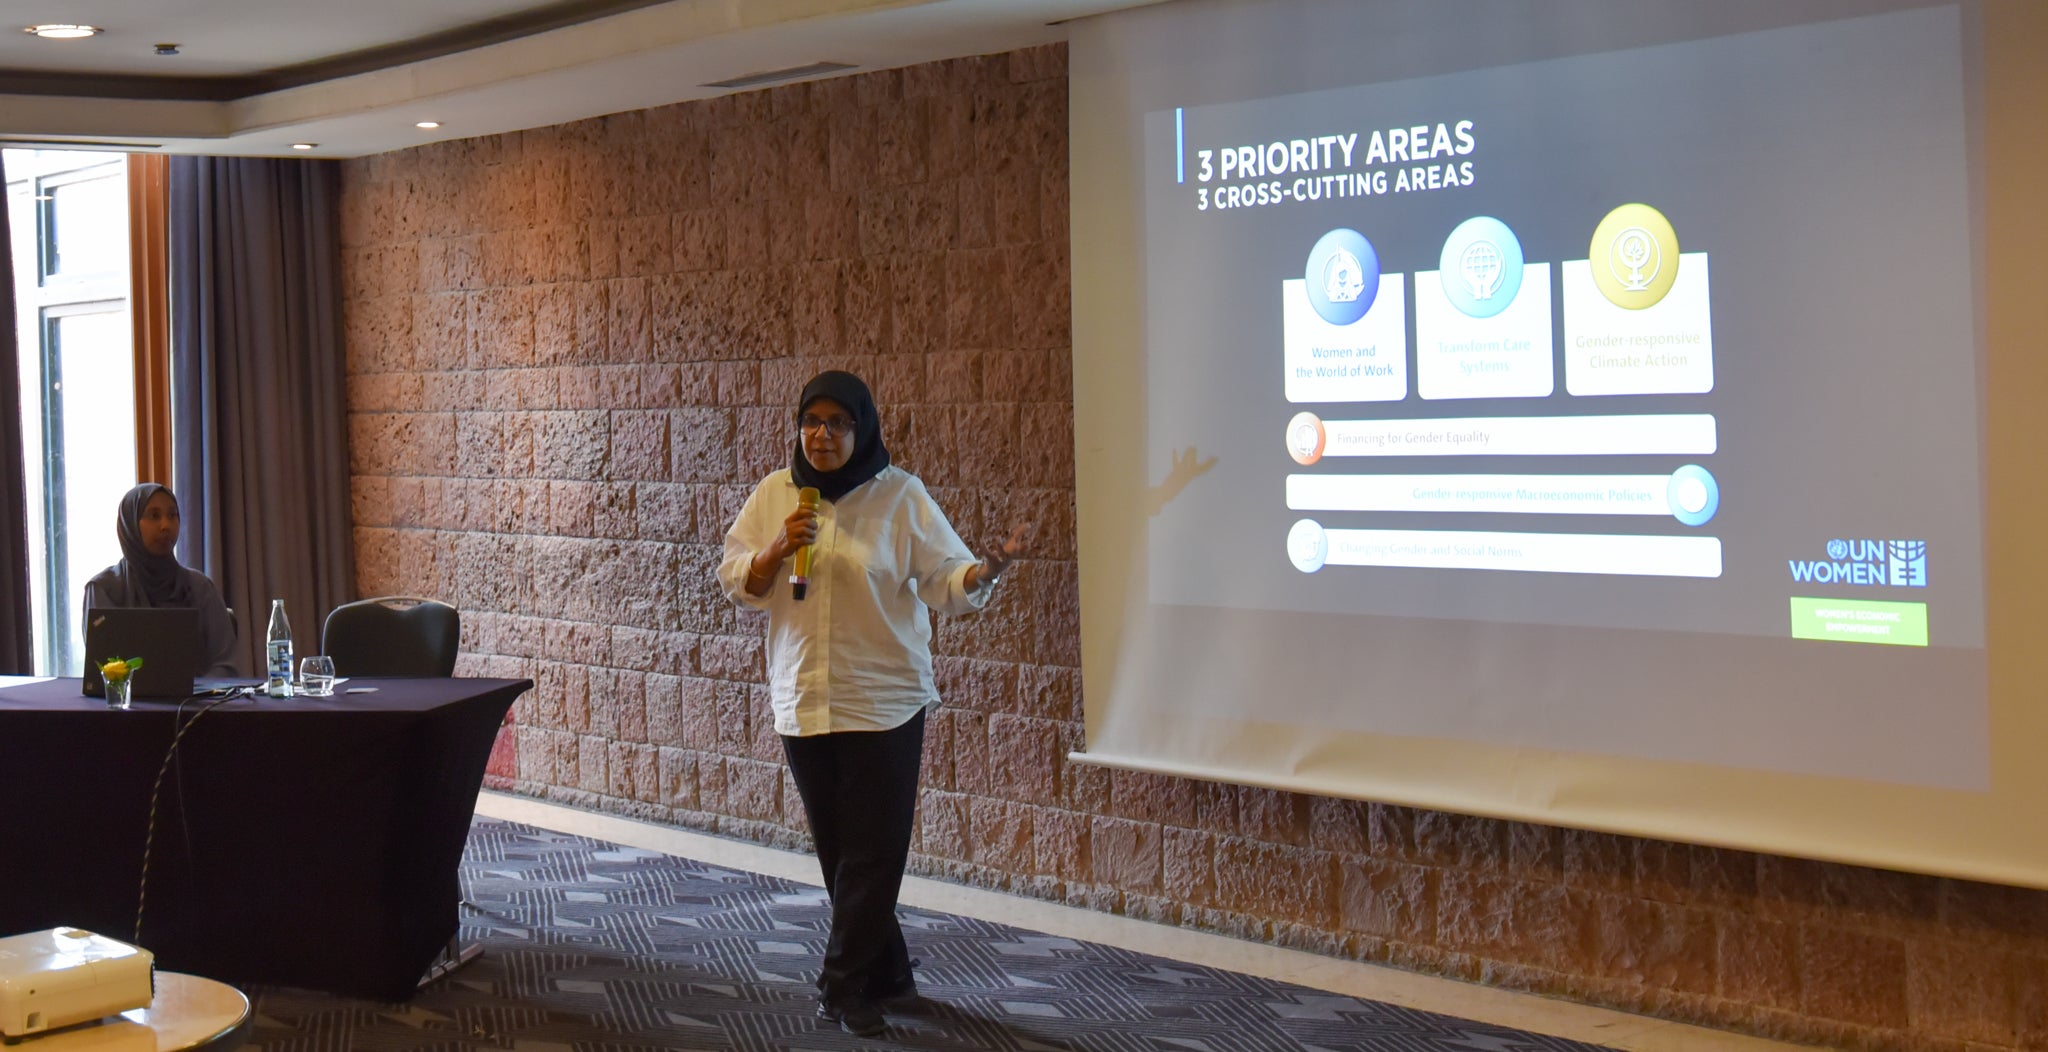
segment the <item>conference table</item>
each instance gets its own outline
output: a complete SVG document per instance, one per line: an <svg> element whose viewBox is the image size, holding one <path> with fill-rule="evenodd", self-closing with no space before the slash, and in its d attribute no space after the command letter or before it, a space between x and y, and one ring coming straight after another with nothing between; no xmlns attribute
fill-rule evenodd
<svg viewBox="0 0 2048 1052"><path fill-rule="evenodd" d="M12 681L0 686L0 935L70 925L135 943L153 952L160 967L240 984L286 985L388 1001L404 1001L458 928L459 866L484 769L505 714L530 679L355 679L330 698L242 699L217 704L137 701L126 711L82 695L78 679ZM158 800L139 935L136 928L152 787L180 726L186 727Z"/></svg>

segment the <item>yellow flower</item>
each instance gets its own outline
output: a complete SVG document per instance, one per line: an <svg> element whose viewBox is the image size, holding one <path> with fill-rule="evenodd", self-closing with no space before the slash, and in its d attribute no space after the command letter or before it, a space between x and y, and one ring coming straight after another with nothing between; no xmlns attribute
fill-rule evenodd
<svg viewBox="0 0 2048 1052"><path fill-rule="evenodd" d="M100 668L104 680L117 682L125 680L134 671L142 667L142 658L135 658L121 659L117 658L101 663Z"/></svg>

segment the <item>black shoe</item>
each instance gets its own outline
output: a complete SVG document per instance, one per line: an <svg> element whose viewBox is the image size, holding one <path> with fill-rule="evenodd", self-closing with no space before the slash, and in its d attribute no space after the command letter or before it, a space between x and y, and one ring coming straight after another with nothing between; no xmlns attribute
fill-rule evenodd
<svg viewBox="0 0 2048 1052"><path fill-rule="evenodd" d="M871 985L869 997L881 1007L902 1009L914 1007L923 1002L913 974L907 971L895 979Z"/></svg>
<svg viewBox="0 0 2048 1052"><path fill-rule="evenodd" d="M911 958L900 973L892 977L875 979L868 986L868 998L886 1008L906 1009L923 1003L915 979L913 969L922 962L917 958Z"/></svg>
<svg viewBox="0 0 2048 1052"><path fill-rule="evenodd" d="M846 1033L862 1037L876 1037L886 1032L887 1022L874 1002L862 998L842 1001L820 1001L817 1010L818 1018L837 1023Z"/></svg>

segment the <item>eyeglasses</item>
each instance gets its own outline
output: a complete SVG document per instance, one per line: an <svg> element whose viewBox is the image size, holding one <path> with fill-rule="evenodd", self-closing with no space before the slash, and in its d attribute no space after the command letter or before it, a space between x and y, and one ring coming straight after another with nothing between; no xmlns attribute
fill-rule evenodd
<svg viewBox="0 0 2048 1052"><path fill-rule="evenodd" d="M854 429L854 421L849 417L838 415L827 418L822 418L806 413L799 418L800 431L812 432L822 427L833 437L844 437Z"/></svg>

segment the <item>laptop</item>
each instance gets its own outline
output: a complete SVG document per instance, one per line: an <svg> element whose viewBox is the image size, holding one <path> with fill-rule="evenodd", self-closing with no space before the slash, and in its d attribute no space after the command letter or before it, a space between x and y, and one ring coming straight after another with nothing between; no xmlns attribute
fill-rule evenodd
<svg viewBox="0 0 2048 1052"><path fill-rule="evenodd" d="M184 699L194 694L194 682L203 665L199 611L193 608L94 608L86 613L83 690L87 696L105 696L98 662L119 658L143 658L142 666L132 674L131 696L135 698Z"/></svg>

